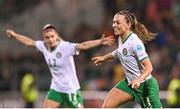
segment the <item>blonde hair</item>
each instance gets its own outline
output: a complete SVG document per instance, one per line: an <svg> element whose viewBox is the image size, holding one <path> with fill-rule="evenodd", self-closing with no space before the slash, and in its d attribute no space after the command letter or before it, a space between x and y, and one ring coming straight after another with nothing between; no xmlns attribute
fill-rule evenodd
<svg viewBox="0 0 180 109"><path fill-rule="evenodd" d="M132 13L129 11L121 11L117 13L117 15L122 14L120 15L124 15L127 22L127 23L131 23L131 30L135 33L136 33L138 37L143 41L141 42L145 42L150 41L156 37L157 33L153 33L148 30L145 26L145 25L137 21L136 16Z"/></svg>

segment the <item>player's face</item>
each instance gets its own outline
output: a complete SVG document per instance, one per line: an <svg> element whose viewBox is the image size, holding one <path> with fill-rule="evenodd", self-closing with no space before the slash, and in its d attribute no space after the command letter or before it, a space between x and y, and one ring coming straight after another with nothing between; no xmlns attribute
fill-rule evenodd
<svg viewBox="0 0 180 109"><path fill-rule="evenodd" d="M115 15L113 19L113 21L112 26L114 30L114 34L118 36L121 36L129 30L129 25L127 23L124 15Z"/></svg>
<svg viewBox="0 0 180 109"><path fill-rule="evenodd" d="M50 30L43 32L43 37L45 42L49 47L53 47L57 45L57 43L58 35L56 31L52 29L48 29Z"/></svg>

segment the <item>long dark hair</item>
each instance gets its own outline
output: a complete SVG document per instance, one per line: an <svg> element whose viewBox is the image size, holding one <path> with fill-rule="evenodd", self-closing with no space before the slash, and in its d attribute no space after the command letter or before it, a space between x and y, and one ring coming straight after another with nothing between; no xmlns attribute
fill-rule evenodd
<svg viewBox="0 0 180 109"><path fill-rule="evenodd" d="M145 42L150 41L156 37L157 33L153 33L148 30L145 26L145 25L141 23L138 21L137 20L135 15L129 11L121 11L117 13L117 15L122 14L120 15L124 15L127 22L127 23L131 23L131 30L135 33L136 33L138 37L143 41L141 42Z"/></svg>

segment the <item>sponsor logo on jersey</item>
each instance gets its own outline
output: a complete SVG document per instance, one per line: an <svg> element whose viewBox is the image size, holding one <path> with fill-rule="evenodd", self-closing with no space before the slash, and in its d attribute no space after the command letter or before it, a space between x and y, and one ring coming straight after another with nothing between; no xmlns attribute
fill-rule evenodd
<svg viewBox="0 0 180 109"><path fill-rule="evenodd" d="M59 52L57 52L56 55L57 58L61 58L62 54Z"/></svg>
<svg viewBox="0 0 180 109"><path fill-rule="evenodd" d="M125 48L124 47L122 51L124 56L128 55L127 54L127 49Z"/></svg>
<svg viewBox="0 0 180 109"><path fill-rule="evenodd" d="M135 46L136 51L141 52L143 49L141 45L139 44Z"/></svg>

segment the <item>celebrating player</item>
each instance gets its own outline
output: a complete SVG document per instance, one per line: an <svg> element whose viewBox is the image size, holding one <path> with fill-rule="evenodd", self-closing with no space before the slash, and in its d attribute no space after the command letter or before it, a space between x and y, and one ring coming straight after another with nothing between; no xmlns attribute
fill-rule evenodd
<svg viewBox="0 0 180 109"><path fill-rule="evenodd" d="M114 108L120 106L120 105L132 100L138 102L141 106L143 108L160 108L161 106L159 95L159 88L158 84L156 80L151 74L153 68L147 53L146 54L145 48L143 42L149 41L155 38L156 34L149 32L145 26L139 22L137 21L136 16L132 13L128 11L119 11L114 17L112 26L114 30L114 34L118 37L118 48L114 51L111 53L107 54L103 56L99 56L92 58L92 59L96 65L98 65L107 60L114 58L118 58L124 69L125 75L125 79L121 81L114 87L112 89L106 97L103 104L102 108Z"/></svg>
<svg viewBox="0 0 180 109"><path fill-rule="evenodd" d="M42 41L35 41L26 36L18 34L12 30L6 30L7 36L10 37L14 38L24 44L31 47L36 47L39 51L43 53L45 60L48 65L49 68L52 75L52 78L51 85L46 98L43 104L43 107L48 108L53 108L62 107L65 103L68 107L72 108L74 107L76 108L83 107L83 101L82 97L80 93L80 86L76 75L76 71L74 63L73 55L78 55L80 50L85 50L101 45L111 45L114 43L114 39L106 37L107 38L103 37L100 39L88 41L81 43L74 43L66 41L63 40L58 33L55 27L49 24L48 24L43 27L42 35L44 40Z"/></svg>

